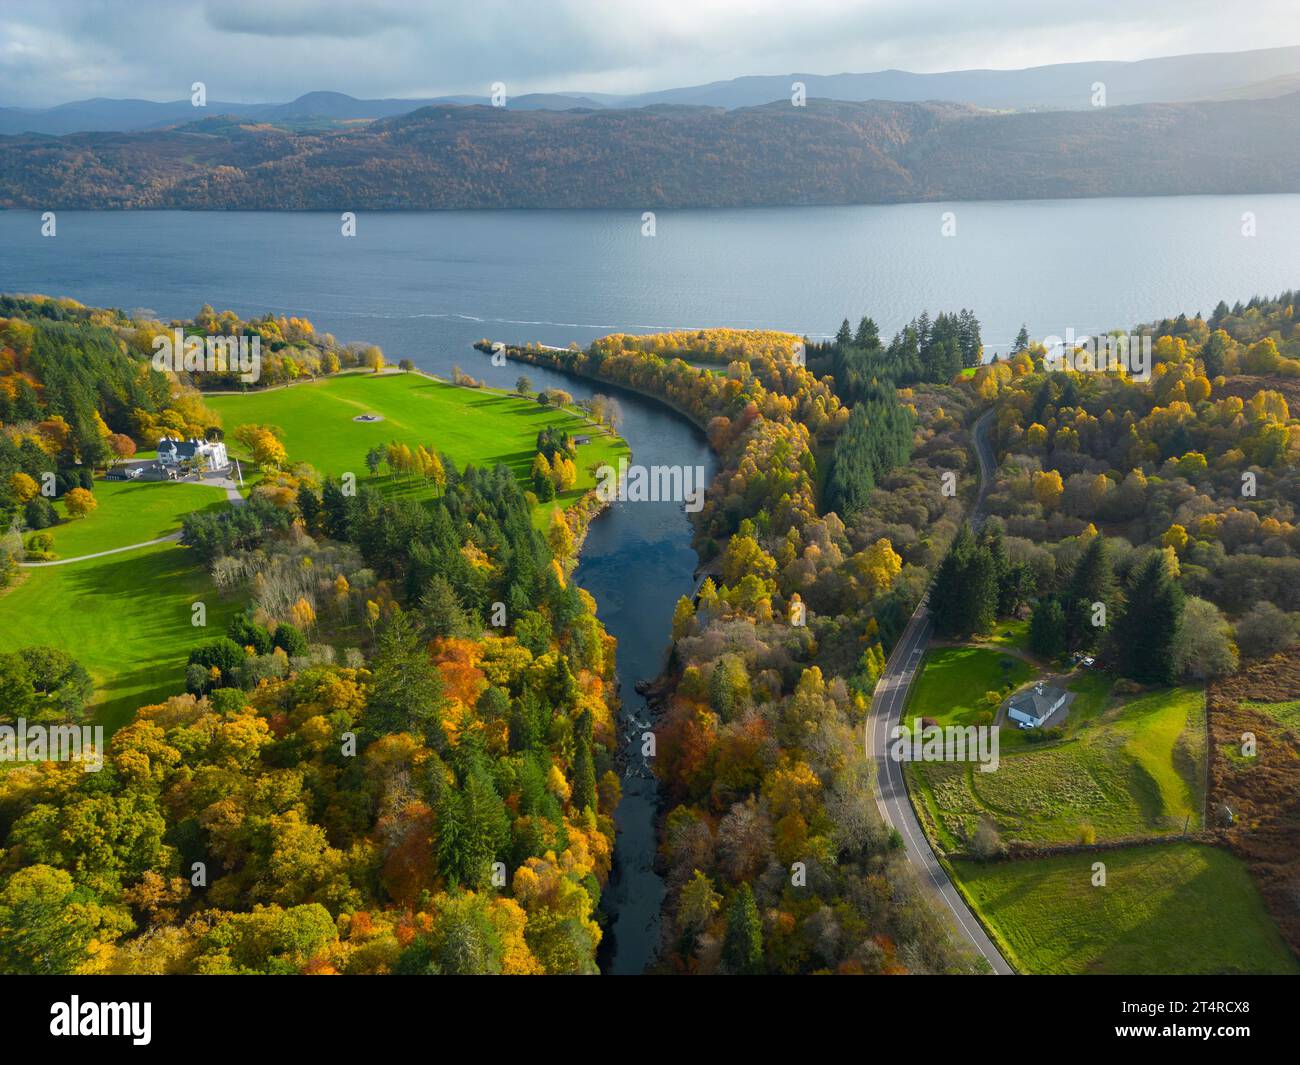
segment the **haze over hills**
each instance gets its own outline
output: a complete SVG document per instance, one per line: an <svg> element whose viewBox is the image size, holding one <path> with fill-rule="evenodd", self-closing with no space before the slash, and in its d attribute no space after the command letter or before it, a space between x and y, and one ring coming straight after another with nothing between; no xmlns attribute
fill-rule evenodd
<svg viewBox="0 0 1300 1065"><path fill-rule="evenodd" d="M1108 105L1274 97L1300 89L1300 45L1233 53L1203 53L1126 62L1098 61L1063 63L1016 70L964 70L935 73L914 73L900 70L826 75L802 73L747 77L631 95L580 92L532 93L507 98L507 110L624 109L669 104L738 108L789 99L793 81L804 82L808 97L857 102L876 100L904 102L945 101L1001 110L1071 110L1092 107L1093 83L1104 82ZM0 134L41 133L58 136L78 132L127 132L163 128L195 121L196 111L188 99L160 102L144 100L95 98L42 109L0 107ZM241 103L211 100L201 113L301 128L369 121L406 114L425 106L490 104L487 95L462 94L420 99L358 99L339 92L313 91L287 103Z"/></svg>
<svg viewBox="0 0 1300 1065"><path fill-rule="evenodd" d="M0 134L40 133L57 136L80 132L129 132L167 128L194 122L196 117L224 115L250 121L283 125L289 128L368 121L403 114L434 104L487 105L490 98L468 95L421 99L387 99L363 100L333 91L313 91L287 103L244 103L210 100L204 108L196 108L188 99L163 102L130 99L120 100L103 98L73 102L44 110L0 107ZM515 110L589 108L604 106L594 100L576 95L526 94L508 101L508 107Z"/></svg>
<svg viewBox="0 0 1300 1065"><path fill-rule="evenodd" d="M1132 62L1098 61L1055 64L1016 70L968 70L921 74L898 70L859 74L847 73L832 75L798 74L742 78L645 94L620 100L622 106L644 106L658 102L740 108L789 97L792 80L803 81L809 96L849 101L882 100L905 101L943 100L996 109L1081 109L1091 107L1093 82L1105 83L1107 105L1192 101L1234 91L1243 97L1283 94L1287 89L1269 92L1270 80L1300 73L1300 46L1232 53L1211 53L1156 58Z"/></svg>
<svg viewBox="0 0 1300 1065"><path fill-rule="evenodd" d="M512 111L490 107L439 105L345 129L292 131L217 117L167 131L0 137L0 206L13 208L260 209L662 208L1300 191L1300 97L1299 93L1273 99L1095 108L1084 111L994 113L959 104L811 101L803 108L784 102L734 110L663 105L634 109Z"/></svg>

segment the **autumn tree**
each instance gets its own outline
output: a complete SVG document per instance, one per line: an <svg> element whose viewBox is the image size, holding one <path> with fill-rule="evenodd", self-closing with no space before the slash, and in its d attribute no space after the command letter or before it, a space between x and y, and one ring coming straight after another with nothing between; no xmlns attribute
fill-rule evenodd
<svg viewBox="0 0 1300 1065"><path fill-rule="evenodd" d="M82 518L96 510L98 505L97 501L91 492L83 488L73 488L64 495L64 502L69 516L73 518Z"/></svg>
<svg viewBox="0 0 1300 1065"><path fill-rule="evenodd" d="M557 507L551 514L547 534L547 540L553 557L560 561L567 560L573 552L574 544L574 537L563 512L562 508Z"/></svg>
<svg viewBox="0 0 1300 1065"><path fill-rule="evenodd" d="M125 929L122 918L105 910L87 888L76 886L67 872L42 864L33 864L17 870L0 890L0 970L13 974L46 975L66 975L74 973L87 963L93 941L110 939Z"/></svg>
<svg viewBox="0 0 1300 1065"><path fill-rule="evenodd" d="M39 492L39 487L34 479L22 471L17 471L10 475L9 484L10 491L14 499L20 504L25 504L36 497Z"/></svg>

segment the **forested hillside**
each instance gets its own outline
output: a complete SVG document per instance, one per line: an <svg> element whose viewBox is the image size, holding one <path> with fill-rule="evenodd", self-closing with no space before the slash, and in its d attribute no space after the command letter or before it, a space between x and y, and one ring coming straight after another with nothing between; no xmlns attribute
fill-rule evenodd
<svg viewBox="0 0 1300 1065"><path fill-rule="evenodd" d="M664 105L632 110L527 111L442 105L344 130L295 132L217 117L168 131L0 137L0 206L34 208L353 209L557 207L650 209L665 207L857 203L935 200L1297 191L1300 172L1300 93L1274 99L1098 108L1083 111L998 114L955 104L811 101L801 108L784 101L736 110Z"/></svg>
<svg viewBox="0 0 1300 1065"><path fill-rule="evenodd" d="M199 511L187 517L171 574L202 566L206 622L169 612L166 576L141 567L125 596L150 601L149 631L172 627L190 635L188 667L174 670L169 698L139 706L109 740L102 768L88 773L79 762L15 758L11 737L19 722L87 723L90 683L75 646L6 646L0 656L0 720L11 740L0 774L0 971L8 973L593 973L602 930L596 912L610 868L620 783L614 766L614 643L595 617L594 601L569 578L575 534L591 508L554 513L545 538L534 525L533 502L508 466L483 469L420 450L432 495L385 493L374 475L355 492L273 447L255 460L265 478L243 507ZM99 449L115 453L149 441L148 426L201 435L219 423L184 380L154 371L131 346L140 325L112 312L30 298L4 302L0 423L6 538L0 609L15 610L13 595L44 573L14 567L21 528L42 528L36 478L49 467L90 484ZM283 328L302 342L285 364L300 369L339 352L332 340L308 344L309 323L258 322L269 333ZM115 621L125 642L138 638L139 617L125 607ZM81 604L56 600L52 608L76 612ZM568 441L538 440L562 452Z"/></svg>

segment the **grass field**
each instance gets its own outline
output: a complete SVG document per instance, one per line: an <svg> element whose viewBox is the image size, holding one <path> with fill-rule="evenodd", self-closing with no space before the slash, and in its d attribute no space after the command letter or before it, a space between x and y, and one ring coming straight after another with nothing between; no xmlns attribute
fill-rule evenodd
<svg viewBox="0 0 1300 1065"><path fill-rule="evenodd" d="M536 433L548 426L560 426L574 435L590 435L591 443L577 447L578 483L555 503L539 507L539 523L548 518L551 508L571 503L595 484L595 468L629 453L625 444L572 413L497 391L462 388L415 373L342 375L274 391L205 397L208 405L221 414L233 455L241 454L231 438L239 424L269 424L281 427L289 460L307 462L323 473L335 476L351 471L362 484L370 478L364 460L369 448L396 440L412 445L423 444L450 455L462 466L507 464L524 483L536 454ZM407 483L382 474L373 482L383 490L408 492ZM380 422L356 422L354 418L367 412L383 416Z"/></svg>
<svg viewBox="0 0 1300 1065"><path fill-rule="evenodd" d="M0 594L0 647L48 644L66 649L84 665L96 683L95 719L112 730L129 721L137 708L184 690L184 666L194 643L223 633L236 605L219 601L204 572L192 562L188 550L169 543L62 566L24 570L20 583ZM200 599L207 605L207 628L191 626L191 605Z"/></svg>
<svg viewBox="0 0 1300 1065"><path fill-rule="evenodd" d="M224 491L214 486L169 482L129 482L96 480L93 491L98 504L97 509L84 518L67 520L44 531L54 535L54 551L59 558L70 558L156 539L180 530L183 515L199 509L221 509L227 505ZM66 520L66 510L61 500L54 505Z"/></svg>
<svg viewBox="0 0 1300 1065"><path fill-rule="evenodd" d="M987 691L1019 686L1029 679L1032 668L1022 660L994 649L965 647L933 649L926 657L922 674L917 680L908 704L907 717L931 717L940 725L975 725L982 713L993 709L983 700Z"/></svg>
<svg viewBox="0 0 1300 1065"><path fill-rule="evenodd" d="M991 929L1005 955L1020 972L1040 974L1184 974L1243 973L1297 974L1300 967L1272 923L1245 866L1225 850L1204 845L1172 843L1030 860L981 864L962 860L950 863L960 888ZM1093 865L1098 860L1106 865L1106 887L1093 887Z"/></svg>
<svg viewBox="0 0 1300 1065"><path fill-rule="evenodd" d="M984 816L992 817L1004 839L1046 843L1078 842L1089 825L1097 840L1164 835L1200 828L1203 816L1205 748L1205 705L1203 691L1189 687L1154 692L1118 705L1110 705L1104 675L1090 673L1071 686L1077 692L1062 739L1010 748L1004 742L999 769L985 774L968 763L920 763L909 765L914 794L942 846L955 850Z"/></svg>

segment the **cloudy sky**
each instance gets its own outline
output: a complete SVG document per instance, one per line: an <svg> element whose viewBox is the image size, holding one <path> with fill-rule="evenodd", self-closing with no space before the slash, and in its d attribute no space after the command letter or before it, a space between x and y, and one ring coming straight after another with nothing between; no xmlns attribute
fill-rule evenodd
<svg viewBox="0 0 1300 1065"><path fill-rule="evenodd" d="M634 92L760 74L860 72L894 67L924 72L975 67L1009 68L1090 59L1132 59L1200 51L1223 51L1300 44L1295 0L907 0L431 0L4 0L0 5L0 105L41 106L94 96L173 100L188 96L192 81L205 81L211 100L284 102L313 89L331 89L362 97L418 97L460 92L486 94L493 81L505 81L511 93L555 90Z"/></svg>

